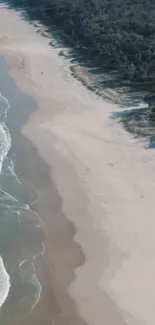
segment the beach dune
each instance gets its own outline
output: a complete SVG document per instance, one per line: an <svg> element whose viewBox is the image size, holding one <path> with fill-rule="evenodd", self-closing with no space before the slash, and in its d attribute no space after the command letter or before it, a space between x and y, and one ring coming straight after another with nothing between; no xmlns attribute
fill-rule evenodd
<svg viewBox="0 0 155 325"><path fill-rule="evenodd" d="M29 116L28 121L22 128L21 134L32 143L41 159L48 167L49 178L44 173L37 164L37 160L33 161L31 152L31 162L32 170L37 170L41 181L36 182L41 194L40 199L36 207L41 215L47 234L44 257L45 264L38 260L37 265L38 274L42 285L41 301L30 316L30 324L37 320L37 324L53 324L60 325L64 324L81 325L125 325L155 325L154 303L155 299L155 259L154 255L155 239L155 202L154 198L155 188L155 174L154 170L155 154L154 150L147 150L143 141L135 139L123 129L122 125L111 118L113 112L119 111L123 108L106 102L90 91L70 74L70 62L58 55L60 49L52 48L49 44L50 40L37 33L37 28L22 19L20 14L1 5L0 10L0 54L4 56L10 68L10 72L20 89L35 99L38 109ZM33 177L30 165L26 177Z"/></svg>

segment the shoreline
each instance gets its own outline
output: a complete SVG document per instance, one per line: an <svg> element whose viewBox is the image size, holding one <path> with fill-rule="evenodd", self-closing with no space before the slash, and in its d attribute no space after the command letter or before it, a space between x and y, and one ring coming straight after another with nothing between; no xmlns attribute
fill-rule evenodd
<svg viewBox="0 0 155 325"><path fill-rule="evenodd" d="M107 103L92 93L71 76L69 63L58 56L58 51L50 47L48 39L43 37L36 32L36 28L21 19L20 14L1 6L0 36L0 52L6 59L10 67L10 73L16 81L18 87L25 93L33 98L38 108L30 114L27 123L23 125L20 138L16 132L13 136L16 141L14 147L19 159L15 163L19 175L26 179L30 178L31 182L40 190L41 196L36 208L44 223L47 231L46 249L43 258L44 263L38 260L37 270L43 286L43 291L40 303L35 309L29 320L30 325L36 323L42 325L46 320L47 324L65 325L103 325L103 321L112 325L134 325L154 325L154 308L155 288L152 280L155 269L153 253L155 244L154 235L155 222L154 217L154 194L155 185L154 164L155 152L144 149L144 143L134 139L117 123L109 118L112 112L122 109L117 106Z"/></svg>
<svg viewBox="0 0 155 325"><path fill-rule="evenodd" d="M81 264L80 259L84 260L84 255L79 245L71 241L75 231L74 227L70 221L65 217L61 211L61 199L52 181L49 177L50 173L49 167L47 165L38 154L36 149L30 141L23 136L20 130L25 124L32 112L34 112L38 109L36 104L32 97L20 91L16 85L12 77L6 75L6 67L4 67L4 72L2 72L3 66L7 64L1 61L0 65L2 77L7 76L6 79L2 86L2 80L0 82L3 94L11 101L11 108L8 114L7 123L11 132L12 138L12 142L11 151L14 155L15 171L18 176L27 181L32 183L40 191L39 200L31 205L29 206L41 217L45 228L50 229L49 236L55 237L54 231L57 231L58 237L62 227L64 232L62 244L59 243L60 248L64 250L64 245L69 245L72 254L76 254L76 264ZM37 275L42 288L40 299L33 312L22 320L22 315L12 315L11 323L16 325L17 318L21 317L22 324L27 324L27 320L30 325L36 323L42 325L44 321L48 324L57 322L64 324L68 323L72 324L72 321L76 321L79 324L86 325L85 324L76 313L76 308L70 296L64 292L66 303L71 305L73 315L70 320L70 316L61 317L61 307L55 296L55 295L48 263L52 258L45 252L41 253L40 252L34 262ZM69 266L66 273L68 278L67 282L73 281L74 277L73 271L74 269L74 262L73 267ZM52 223L49 218L48 208L53 209L52 213L54 216ZM44 244L51 247L51 255L53 250L51 246L52 245L52 238L48 245L47 245L48 239L47 237ZM29 112L24 113L24 109L29 105ZM53 242L56 247L58 245L54 237ZM53 254L57 253L58 263L61 256L59 258L59 251ZM59 250L59 248L54 247L54 250ZM19 109L22 108L22 110L19 115ZM25 160L29 157L29 163ZM56 218L59 218L59 224L56 219ZM55 229L52 229L52 225L54 225ZM77 262L78 255L79 257L79 262ZM8 83L11 85L7 88ZM49 247L47 247L48 253L49 251ZM20 107L20 102L23 105ZM42 213L45 217L42 218ZM64 286L68 287L69 284Z"/></svg>
<svg viewBox="0 0 155 325"><path fill-rule="evenodd" d="M53 311L53 323L64 324L66 325L75 323L81 325L86 325L87 323L81 315L81 312L77 314L77 308L79 309L77 302L74 298L74 294L70 292L71 283L77 278L76 271L80 266L85 264L85 254L81 248L80 241L75 239L77 235L77 227L76 220L71 221L72 218L66 218L61 207L62 204L57 191L56 198L54 194L52 202L54 206L59 206L59 209L62 210L61 214L64 215L65 223L62 219L58 221L54 220L54 230L52 231L54 246L53 256L49 256L49 251L51 248L52 243L51 238L47 248L48 237L50 237L51 229L47 236L46 246L43 261L45 257L45 263L38 259L35 263L37 270L37 275L42 286L41 302L35 308L34 313L29 320L29 324L33 324L36 322L41 325L43 321L51 322L51 307L45 305L46 298L51 275L49 269L49 261L57 269L52 271L53 278L52 283L54 289L50 296L59 295L54 299L55 301ZM40 190L44 182L46 196L44 191L42 195L46 197L45 203L44 200L39 199L38 204L33 209L40 215L45 225L46 230L51 228L51 223L48 224L49 216L45 217L45 211L51 202L51 193L53 194L54 182L52 185L52 176L51 174L50 189L46 190L49 177L39 183L38 182L38 176L34 177L35 169L31 173L28 167L28 171L25 171L25 167L27 167L27 163L23 165L23 154L21 148L26 149L28 158L31 155L35 160L35 164L38 164L38 158L40 159L41 155L37 158L38 154L38 149L36 145L33 148L33 152L28 148L32 147L32 138L29 145L23 144L24 138L29 143L29 138L28 134L22 131L19 138L17 134L13 135L15 146L13 144L13 149L17 153L17 158L15 161L15 171L17 171L18 176L32 182L34 186ZM24 65L25 57L21 55L17 58L13 55L4 50L5 51L1 51L10 67L10 74L16 81L17 85L24 93L29 94L36 100L39 100L34 92L32 90L33 83L30 88L25 77ZM66 157L58 156L56 151L52 147L52 151L54 155L54 165L58 163L67 171L70 178L73 178L73 190L74 188L74 181L76 185L75 193L72 193L75 201L78 194L81 203L78 209L80 213L81 208L84 214L89 218L87 211L87 199L82 188L78 185L79 181L76 174L69 161L64 158ZM122 318L112 300L103 293L104 309L108 318L112 325L116 323L116 316L118 319L118 323L124 325ZM95 277L97 280L100 272L97 268L92 270L92 279ZM100 240L103 240L97 230L96 243L100 248ZM92 287L92 291L97 289L97 296L99 297L103 295L100 289L94 287L95 282ZM39 109L39 105L36 105L36 110L27 114L28 120ZM85 220L85 227L91 228L89 230L93 235L93 226L88 227L90 220ZM102 324L102 314L103 306L99 306L100 317L100 321ZM66 256L67 264L60 260L61 255ZM60 245L59 231L65 242ZM29 123L26 117L23 124L24 129ZM44 164L51 167L51 162L45 159ZM65 272L64 276L60 271L58 276L58 267ZM55 242L55 230L59 240ZM12 126L14 131L19 129L19 127ZM93 317L97 318L98 309ZM111 315L111 307L112 307L114 314ZM48 154L42 157L49 158ZM48 320L49 310L50 308L50 317ZM43 165L39 169L41 173ZM45 280L45 274L49 281ZM56 212L56 219L58 216L58 212ZM50 198L48 198L48 193L50 193ZM47 313L43 310L47 308ZM59 313L54 311L59 309ZM20 161L19 157L22 157L21 162ZM95 250L93 254L96 254L96 248ZM64 281L66 276L67 282ZM46 140L44 133L44 141ZM51 146L48 147L51 151ZM22 133L25 135L21 137ZM62 282L62 278L64 278L63 283ZM31 26L35 30L33 26Z"/></svg>

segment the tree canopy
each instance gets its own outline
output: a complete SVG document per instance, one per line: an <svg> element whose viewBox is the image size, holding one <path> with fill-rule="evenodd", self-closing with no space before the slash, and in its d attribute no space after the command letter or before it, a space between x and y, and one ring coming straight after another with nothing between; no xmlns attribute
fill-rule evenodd
<svg viewBox="0 0 155 325"><path fill-rule="evenodd" d="M117 71L122 79L141 82L145 81L154 82L155 74L155 1L153 0L75 0L11 0L15 5L25 7L33 15L37 13L42 20L52 24L56 24L63 31L63 35L69 44L75 47L80 47L85 49L93 60L101 66L106 66L110 70Z"/></svg>

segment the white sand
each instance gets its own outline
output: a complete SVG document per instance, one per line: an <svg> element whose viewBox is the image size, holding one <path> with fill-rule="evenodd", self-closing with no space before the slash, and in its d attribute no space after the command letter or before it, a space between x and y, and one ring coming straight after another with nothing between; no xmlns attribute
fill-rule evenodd
<svg viewBox="0 0 155 325"><path fill-rule="evenodd" d="M80 315L91 325L106 325L121 324L115 315L120 312L124 320L124 324L135 325L155 325L155 178L155 150L146 150L143 142L135 140L115 121L110 119L111 112L119 110L116 106L108 104L89 91L70 75L68 62L58 56L59 49L52 49L48 44L49 40L36 33L36 28L21 20L19 14L0 7L0 51L7 59L10 64L12 73L21 89L33 95L38 103L40 109L32 115L23 132L35 145L44 159L52 168L52 177L63 200L63 210L66 216L75 224L77 231L75 238L80 244L86 256L86 264L76 269L76 277L69 290L77 305ZM67 307L59 294L59 301L62 307L62 312L65 313ZM54 157L51 153L53 148L56 153Z"/></svg>

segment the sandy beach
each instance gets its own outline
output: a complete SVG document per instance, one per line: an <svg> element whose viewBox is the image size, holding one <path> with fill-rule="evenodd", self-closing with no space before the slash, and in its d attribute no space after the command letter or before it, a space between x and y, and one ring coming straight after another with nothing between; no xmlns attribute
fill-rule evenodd
<svg viewBox="0 0 155 325"><path fill-rule="evenodd" d="M10 72L20 90L34 99L36 107L22 126L21 137L15 132L13 145L16 153L20 159L16 166L18 174L35 185L40 193L40 199L34 207L40 215L44 223L47 236L44 254L36 260L37 273L42 287L42 293L39 303L25 322L20 317L14 316L12 324L65 325L154 325L155 321L154 303L155 299L155 259L154 255L155 239L155 202L154 198L155 186L155 151L146 149L145 141L135 139L115 120L111 118L112 113L125 109L108 103L90 91L71 75L70 64L67 60L59 55L60 50L49 45L50 39L44 37L37 33L37 28L22 19L20 14L1 4L0 9L0 55L4 56L9 66Z"/></svg>

